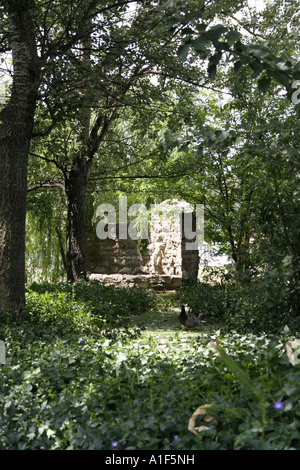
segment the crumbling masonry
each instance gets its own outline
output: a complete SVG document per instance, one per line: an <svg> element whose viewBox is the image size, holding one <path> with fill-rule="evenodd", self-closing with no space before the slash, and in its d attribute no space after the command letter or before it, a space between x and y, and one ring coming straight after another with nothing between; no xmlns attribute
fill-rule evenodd
<svg viewBox="0 0 300 470"><path fill-rule="evenodd" d="M186 238L185 224L189 224L193 232L196 233L196 218L191 206L184 201L168 200L160 204L151 215L151 219L149 223L148 240L121 239L119 236L120 232L124 233L124 225L116 224L114 238L99 239L94 233L87 233L85 241L86 259L86 266L91 278L123 286L132 286L157 289L158 290L172 290L180 288L183 280L192 279L197 279L199 259L198 249L191 245L197 239Z"/></svg>

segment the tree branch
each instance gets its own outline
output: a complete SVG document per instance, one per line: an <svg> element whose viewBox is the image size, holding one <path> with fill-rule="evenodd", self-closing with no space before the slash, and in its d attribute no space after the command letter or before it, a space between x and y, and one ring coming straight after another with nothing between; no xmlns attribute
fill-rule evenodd
<svg viewBox="0 0 300 470"><path fill-rule="evenodd" d="M53 182L51 183L41 183L41 184L31 188L28 188L27 191L28 192L34 191L42 188L49 187L57 187L61 189L65 192L65 187L64 185L60 183Z"/></svg>
<svg viewBox="0 0 300 470"><path fill-rule="evenodd" d="M54 159L47 157L41 155L31 151L29 151L29 154L36 157L41 159L47 162L52 163L65 175L65 170L64 166Z"/></svg>

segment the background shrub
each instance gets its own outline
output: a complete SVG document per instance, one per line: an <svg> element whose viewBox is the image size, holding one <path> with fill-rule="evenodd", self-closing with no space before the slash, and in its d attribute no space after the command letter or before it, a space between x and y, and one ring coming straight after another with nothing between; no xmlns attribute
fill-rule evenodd
<svg viewBox="0 0 300 470"><path fill-rule="evenodd" d="M198 315L209 325L216 325L221 322L223 329L228 331L233 330L241 332L251 332L258 333L262 331L273 333L281 330L286 324L292 329L298 328L300 324L300 317L293 317L290 310L286 299L282 294L284 287L277 284L273 284L265 279L254 281L248 284L228 283L218 283L212 284L201 282L187 284L183 289L181 294L181 299L189 308L192 314Z"/></svg>
<svg viewBox="0 0 300 470"><path fill-rule="evenodd" d="M142 289L133 289L117 288L100 284L96 281L90 281L88 282L79 282L75 284L63 283L54 284L46 283L39 284L37 283L32 284L27 290L27 300L26 313L33 321L44 322L48 324L55 324L55 328L59 327L74 330L90 330L94 328L126 326L131 316L142 312L155 306L155 295Z"/></svg>

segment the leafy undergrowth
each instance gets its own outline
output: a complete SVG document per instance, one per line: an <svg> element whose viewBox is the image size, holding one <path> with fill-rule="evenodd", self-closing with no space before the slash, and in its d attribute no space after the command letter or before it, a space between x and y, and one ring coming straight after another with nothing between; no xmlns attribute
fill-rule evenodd
<svg viewBox="0 0 300 470"><path fill-rule="evenodd" d="M268 332L243 333L239 330L222 329L222 321L210 325L208 321L197 331L187 331L178 324L178 310L170 307L179 304L179 297L157 296L141 290L121 290L92 283L75 285L34 285L27 291L27 307L15 325L2 321L0 329L0 339L6 342L6 364L1 365L0 392L0 449L147 449L151 450L242 449L300 449L300 394L299 389L300 369L297 359L292 366L284 344L298 333L286 327L272 335ZM188 423L194 412L204 405L211 405L196 417L193 430L188 430Z"/></svg>

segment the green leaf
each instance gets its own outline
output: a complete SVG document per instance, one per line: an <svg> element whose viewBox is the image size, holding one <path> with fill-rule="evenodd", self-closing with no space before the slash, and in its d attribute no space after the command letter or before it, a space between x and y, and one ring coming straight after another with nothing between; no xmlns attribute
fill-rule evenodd
<svg viewBox="0 0 300 470"><path fill-rule="evenodd" d="M214 64L217 65L220 61L222 57L222 53L220 52L218 52L212 56L209 61L210 64Z"/></svg>
<svg viewBox="0 0 300 470"><path fill-rule="evenodd" d="M245 49L249 55L256 57L261 60L264 60L268 58L270 59L272 57L272 53L271 52L266 46L254 44L250 44L246 46L245 45Z"/></svg>
<svg viewBox="0 0 300 470"><path fill-rule="evenodd" d="M183 62L186 60L189 50L190 45L187 43L183 44L178 48L177 54L179 59Z"/></svg>
<svg viewBox="0 0 300 470"><path fill-rule="evenodd" d="M214 43L218 41L220 37L227 29L226 27L220 24L217 25L213 27L205 33L205 34L207 38L208 39Z"/></svg>
<svg viewBox="0 0 300 470"><path fill-rule="evenodd" d="M269 88L271 82L271 78L267 76L265 76L258 80L258 86L261 91L264 92Z"/></svg>
<svg viewBox="0 0 300 470"><path fill-rule="evenodd" d="M204 38L201 36L200 36L193 42L193 46L196 52L200 52L204 50L206 42Z"/></svg>
<svg viewBox="0 0 300 470"><path fill-rule="evenodd" d="M213 63L213 64L210 63L207 70L208 71L209 79L213 81L215 79L217 70L217 65Z"/></svg>
<svg viewBox="0 0 300 470"><path fill-rule="evenodd" d="M206 30L207 24L205 23L199 23L201 24L197 24L196 27L199 32L204 32Z"/></svg>
<svg viewBox="0 0 300 470"><path fill-rule="evenodd" d="M226 35L226 39L229 45L231 45L240 40L240 39L242 35L238 31L232 30L233 31L229 31Z"/></svg>
<svg viewBox="0 0 300 470"><path fill-rule="evenodd" d="M256 78L263 72L264 68L263 64L257 61L252 61L254 62L249 63L250 66L253 71L252 77L255 79Z"/></svg>
<svg viewBox="0 0 300 470"><path fill-rule="evenodd" d="M260 398L260 394L255 390L249 377L248 376L238 365L225 351L217 342L214 346L218 352L222 360L228 368L234 375L241 384L244 387L250 392L259 398Z"/></svg>
<svg viewBox="0 0 300 470"><path fill-rule="evenodd" d="M273 74L272 75L277 82L278 80L278 82L286 87L289 87L291 83L291 80L288 74L280 71L275 71L271 73Z"/></svg>
<svg viewBox="0 0 300 470"><path fill-rule="evenodd" d="M234 68L235 72L238 72L243 65L244 65L242 61L241 60L237 60L234 64Z"/></svg>

